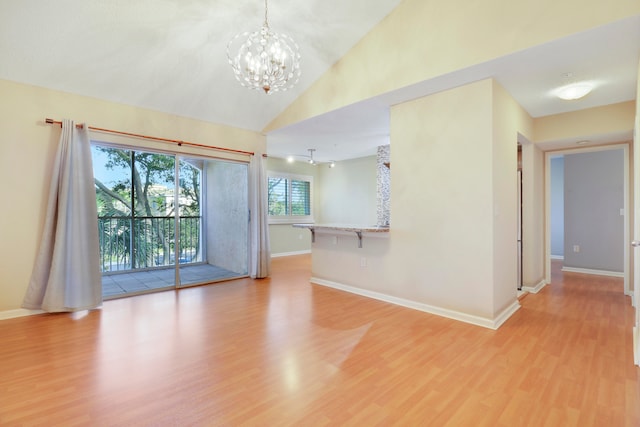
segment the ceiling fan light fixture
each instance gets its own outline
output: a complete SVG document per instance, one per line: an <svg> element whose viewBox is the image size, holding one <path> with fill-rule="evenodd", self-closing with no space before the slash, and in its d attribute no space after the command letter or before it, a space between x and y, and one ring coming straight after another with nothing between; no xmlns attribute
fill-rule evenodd
<svg viewBox="0 0 640 427"><path fill-rule="evenodd" d="M277 91L284 91L293 87L299 80L301 73L299 48L297 44L290 36L272 31L268 23L268 9L267 0L265 0L265 14L263 26L258 31L240 33L233 37L227 45L227 57L236 78L241 85L250 89L261 90L267 95ZM243 42L238 46L239 41Z"/></svg>
<svg viewBox="0 0 640 427"><path fill-rule="evenodd" d="M586 82L582 82L578 83L574 83L564 86L560 88L556 91L556 95L561 99L566 100L576 100L582 98L590 93L593 89L593 84Z"/></svg>

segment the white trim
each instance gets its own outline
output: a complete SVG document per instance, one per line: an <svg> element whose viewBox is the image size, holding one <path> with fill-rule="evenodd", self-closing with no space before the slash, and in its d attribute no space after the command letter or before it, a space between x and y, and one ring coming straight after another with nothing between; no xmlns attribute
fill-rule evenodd
<svg viewBox="0 0 640 427"><path fill-rule="evenodd" d="M291 256L307 254L311 254L311 249L307 250L298 251L290 252L285 252L273 254L271 254L271 258L275 258Z"/></svg>
<svg viewBox="0 0 640 427"><path fill-rule="evenodd" d="M543 279L536 285L532 287L528 286L523 286L522 289L523 290L530 293L535 294L536 294L549 283L547 281Z"/></svg>
<svg viewBox="0 0 640 427"><path fill-rule="evenodd" d="M635 299L634 292L632 291L625 291L625 295L630 297L631 299L631 303L634 308L635 306Z"/></svg>
<svg viewBox="0 0 640 427"><path fill-rule="evenodd" d="M555 260L564 260L564 256L562 255L550 255L550 259Z"/></svg>
<svg viewBox="0 0 640 427"><path fill-rule="evenodd" d="M633 329L633 343L634 357L634 361L635 365L640 366L640 328L634 326Z"/></svg>
<svg viewBox="0 0 640 427"><path fill-rule="evenodd" d="M46 313L42 310L34 310L24 309L20 309L8 310L4 311L0 311L0 320L3 320L15 318L27 316L41 314Z"/></svg>
<svg viewBox="0 0 640 427"><path fill-rule="evenodd" d="M625 278L624 272L619 272L603 270L589 269L569 267L563 266L561 271L568 272L572 272L585 274L596 275ZM629 292L626 289L625 292Z"/></svg>
<svg viewBox="0 0 640 427"><path fill-rule="evenodd" d="M366 297L413 309L467 323L491 329L496 330L520 308L520 304L517 300L496 316L493 320L452 310L442 308L401 298L396 297L343 284L314 277L311 277L310 282L314 284L325 286Z"/></svg>

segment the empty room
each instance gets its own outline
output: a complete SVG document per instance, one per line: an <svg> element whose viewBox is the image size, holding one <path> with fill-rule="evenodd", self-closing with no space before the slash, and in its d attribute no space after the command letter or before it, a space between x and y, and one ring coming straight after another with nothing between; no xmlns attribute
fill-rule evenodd
<svg viewBox="0 0 640 427"><path fill-rule="evenodd" d="M7 190L0 228L0 425L309 426L640 426L640 254L640 101L640 2L598 2L379 0L364 2L268 0L149 2L71 0L57 4L27 0L0 4L0 174Z"/></svg>

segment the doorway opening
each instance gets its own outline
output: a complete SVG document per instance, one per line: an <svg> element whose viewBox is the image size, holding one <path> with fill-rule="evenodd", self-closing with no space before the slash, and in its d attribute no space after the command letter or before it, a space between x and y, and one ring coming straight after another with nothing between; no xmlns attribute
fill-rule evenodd
<svg viewBox="0 0 640 427"><path fill-rule="evenodd" d="M624 277L624 290L627 295L629 291L629 223L628 212L629 188L628 145L614 145L547 153L547 177L549 184L547 188L547 199L549 203L547 210L548 226L547 266L550 266L551 260L562 263L563 271L619 277Z"/></svg>

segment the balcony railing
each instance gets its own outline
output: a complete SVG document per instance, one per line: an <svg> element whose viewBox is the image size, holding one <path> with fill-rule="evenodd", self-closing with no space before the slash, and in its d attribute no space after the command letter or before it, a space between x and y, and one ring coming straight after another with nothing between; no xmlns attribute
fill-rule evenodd
<svg viewBox="0 0 640 427"><path fill-rule="evenodd" d="M176 246L175 231L175 217L113 217L98 217L101 268L102 272L110 272L140 269L160 268L166 266L175 265L175 250ZM179 224L180 233L178 262L182 264L193 263L202 261L201 246L201 216L181 216Z"/></svg>

